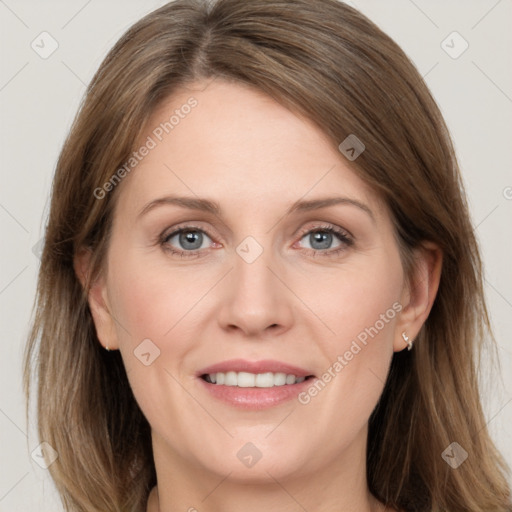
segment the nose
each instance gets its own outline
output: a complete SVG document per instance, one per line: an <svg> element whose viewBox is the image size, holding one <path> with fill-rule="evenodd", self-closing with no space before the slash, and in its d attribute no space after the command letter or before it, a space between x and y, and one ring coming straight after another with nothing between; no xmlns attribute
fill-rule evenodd
<svg viewBox="0 0 512 512"><path fill-rule="evenodd" d="M218 317L218 321L222 329L229 332L237 332L252 338L263 338L280 335L290 329L293 321L293 296L283 283L283 278L276 262L270 256L270 250L265 250L256 260L249 263L237 253L234 254L234 268L226 277Z"/></svg>

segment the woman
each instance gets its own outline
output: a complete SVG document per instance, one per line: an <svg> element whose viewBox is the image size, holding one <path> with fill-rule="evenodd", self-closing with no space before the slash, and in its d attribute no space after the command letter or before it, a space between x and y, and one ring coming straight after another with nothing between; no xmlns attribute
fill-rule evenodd
<svg viewBox="0 0 512 512"><path fill-rule="evenodd" d="M397 45L359 12L335 0L305 1L177 0L157 10L134 25L115 46L97 71L59 158L39 280L37 312L26 356L26 389L33 371L37 371L39 434L59 455L49 468L67 511L82 511L267 510L448 511L512 511L503 463L487 432L478 395L475 348L479 348L489 326L482 290L481 263L450 138L438 109L419 74Z"/></svg>

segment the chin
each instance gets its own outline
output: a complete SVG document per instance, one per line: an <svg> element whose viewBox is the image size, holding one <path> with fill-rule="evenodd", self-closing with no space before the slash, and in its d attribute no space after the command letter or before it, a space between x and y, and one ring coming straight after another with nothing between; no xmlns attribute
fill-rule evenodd
<svg viewBox="0 0 512 512"><path fill-rule="evenodd" d="M312 457L310 444L306 454L304 445L293 446L289 443L277 442L268 442L268 432L261 432L259 436L253 433L249 436L237 437L231 440L228 446L224 446L220 451L216 450L207 457L203 451L197 460L198 465L208 471L216 473L223 477L229 474L229 481L247 484L267 484L274 478L279 481L304 475L312 469L306 464Z"/></svg>

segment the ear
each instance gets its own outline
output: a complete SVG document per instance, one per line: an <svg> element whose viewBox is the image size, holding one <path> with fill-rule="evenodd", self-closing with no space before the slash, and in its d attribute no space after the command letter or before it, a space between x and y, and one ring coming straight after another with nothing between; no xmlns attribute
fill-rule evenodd
<svg viewBox="0 0 512 512"><path fill-rule="evenodd" d="M103 346L110 350L118 349L119 345L115 328L115 323L111 311L108 298L105 279L102 273L94 282L90 283L92 251L88 249L81 249L74 259L74 269L77 276L87 294L89 307L93 318L98 339Z"/></svg>
<svg viewBox="0 0 512 512"><path fill-rule="evenodd" d="M443 258L441 249L435 244L431 242L424 242L421 247L415 250L412 274L405 285L401 298L402 310L396 325L394 341L394 351L398 352L406 348L407 344L402 336L403 332L411 341L415 339L428 316L432 307L439 287Z"/></svg>

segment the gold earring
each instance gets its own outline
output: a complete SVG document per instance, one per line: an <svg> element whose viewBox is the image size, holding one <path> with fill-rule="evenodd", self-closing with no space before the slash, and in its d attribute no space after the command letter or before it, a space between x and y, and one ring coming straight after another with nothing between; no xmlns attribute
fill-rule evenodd
<svg viewBox="0 0 512 512"><path fill-rule="evenodd" d="M407 344L408 350L409 351L412 349L413 345L413 343L406 334L405 330L402 334L402 337Z"/></svg>

